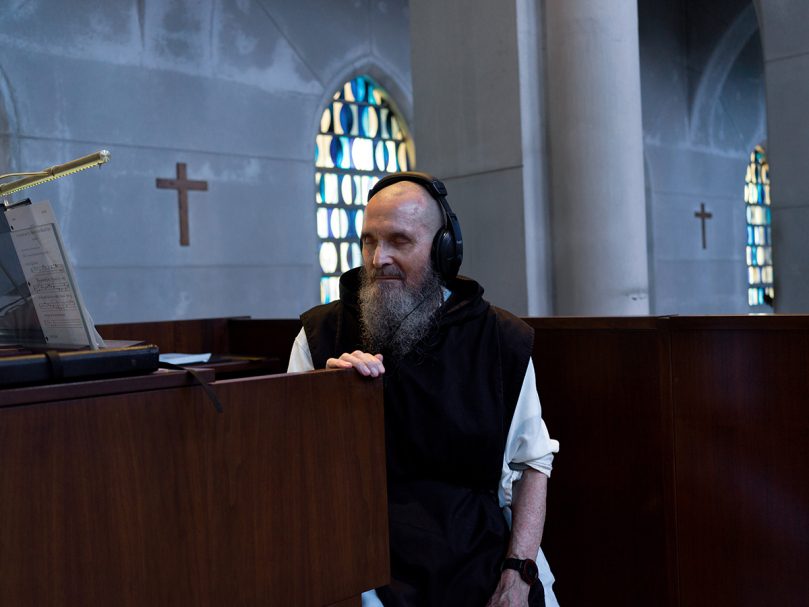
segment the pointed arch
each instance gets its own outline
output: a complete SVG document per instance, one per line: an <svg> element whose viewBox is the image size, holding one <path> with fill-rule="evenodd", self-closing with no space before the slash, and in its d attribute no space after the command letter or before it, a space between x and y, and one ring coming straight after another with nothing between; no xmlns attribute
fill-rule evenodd
<svg viewBox="0 0 809 607"><path fill-rule="evenodd" d="M383 174L411 169L413 165L413 145L408 128L394 101L384 88L368 74L359 74L340 85L322 112L315 147L315 198L318 245L318 257L321 273L320 283L321 303L327 303L339 297L339 275L361 264L360 235L368 192Z"/></svg>

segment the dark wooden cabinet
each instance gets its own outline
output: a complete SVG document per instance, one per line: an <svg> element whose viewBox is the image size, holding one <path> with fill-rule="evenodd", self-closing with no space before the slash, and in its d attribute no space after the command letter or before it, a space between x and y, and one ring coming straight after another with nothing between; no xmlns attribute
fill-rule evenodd
<svg viewBox="0 0 809 607"><path fill-rule="evenodd" d="M534 356L544 419L561 446L549 487L548 515L543 546L557 578L557 595L562 605L608 605L706 607L806 606L809 602L809 577L805 572L809 557L809 316L706 317L565 319L527 319L536 331Z"/></svg>
<svg viewBox="0 0 809 607"><path fill-rule="evenodd" d="M0 604L17 606L272 605L359 605L359 593L389 580L381 381L362 380L351 372L327 372L269 376L213 382L225 411L218 415L200 387L190 384L184 372L159 372L153 376L2 391L0 411Z"/></svg>

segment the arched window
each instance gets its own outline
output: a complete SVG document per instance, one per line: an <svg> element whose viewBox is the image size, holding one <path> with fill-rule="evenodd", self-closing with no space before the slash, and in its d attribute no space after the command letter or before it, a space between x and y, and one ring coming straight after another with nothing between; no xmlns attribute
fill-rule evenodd
<svg viewBox="0 0 809 607"><path fill-rule="evenodd" d="M412 145L402 120L395 111L387 93L370 77L361 75L347 82L333 95L333 99L323 113L315 150L316 211L317 215L318 253L321 272L320 286L321 302L326 303L339 298L339 275L361 264L359 239L368 192L383 174L409 169L412 164Z"/></svg>
<svg viewBox="0 0 809 607"><path fill-rule="evenodd" d="M748 302L751 307L767 305L772 306L774 298L771 231L770 191L769 170L764 147L756 146L750 157L750 162L747 168L745 190L747 229L746 260L748 268Z"/></svg>

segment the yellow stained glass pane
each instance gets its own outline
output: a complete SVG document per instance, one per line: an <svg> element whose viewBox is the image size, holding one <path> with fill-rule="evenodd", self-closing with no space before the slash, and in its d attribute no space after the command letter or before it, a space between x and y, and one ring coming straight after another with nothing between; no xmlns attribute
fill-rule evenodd
<svg viewBox="0 0 809 607"><path fill-rule="evenodd" d="M353 91L351 85L351 81L349 81L344 84L343 89L343 98L347 101L355 101Z"/></svg>
<svg viewBox="0 0 809 607"><path fill-rule="evenodd" d="M391 137L390 133L388 129L388 123L389 109L384 107L379 110L380 114L379 119L380 120L381 134L380 136L384 139L388 139Z"/></svg>
<svg viewBox="0 0 809 607"><path fill-rule="evenodd" d="M341 196L344 203L349 205L353 203L352 186L352 180L350 175L340 176Z"/></svg>
<svg viewBox="0 0 809 607"><path fill-rule="evenodd" d="M329 132L331 125L331 112L329 107L323 113L321 119L321 128L320 126L321 133L325 133Z"/></svg>
<svg viewBox="0 0 809 607"><path fill-rule="evenodd" d="M334 209L331 213L331 231L334 237L339 238L345 238L347 234L348 224L347 213L345 209Z"/></svg>
<svg viewBox="0 0 809 607"><path fill-rule="evenodd" d="M397 171L396 162L397 155L396 152L396 143L393 141L386 141L385 144L387 148L388 152L388 164L386 170L391 173Z"/></svg>
<svg viewBox="0 0 809 607"><path fill-rule="evenodd" d="M323 277L320 284L321 288L321 302L326 303L339 299L339 278L335 277Z"/></svg>
<svg viewBox="0 0 809 607"><path fill-rule="evenodd" d="M332 139L332 135L319 134L316 139L317 149L317 156L316 166L319 168L333 168L334 166L331 158L330 147Z"/></svg>
<svg viewBox="0 0 809 607"><path fill-rule="evenodd" d="M318 208L316 217L317 221L317 231L318 237L323 239L328 238L329 234L328 223L328 210L325 208Z"/></svg>
<svg viewBox="0 0 809 607"><path fill-rule="evenodd" d="M332 104L333 120L333 132L337 135L343 135L344 133L340 119L340 113L344 103L339 102L335 102Z"/></svg>
<svg viewBox="0 0 809 607"><path fill-rule="evenodd" d="M336 204L338 201L338 175L333 173L328 173L323 176L325 183L325 202L328 204Z"/></svg>
<svg viewBox="0 0 809 607"><path fill-rule="evenodd" d="M319 258L321 268L324 273L333 273L337 270L338 260L337 250L334 243L329 242L321 243Z"/></svg>
<svg viewBox="0 0 809 607"><path fill-rule="evenodd" d="M371 139L359 138L355 138L352 144L352 153L355 168L359 170L368 171L374 170L374 165L373 142Z"/></svg>
<svg viewBox="0 0 809 607"><path fill-rule="evenodd" d="M370 138L374 138L377 136L379 129L379 121L377 109L371 106L365 108L364 113L365 120L364 121L365 135Z"/></svg>
<svg viewBox="0 0 809 607"><path fill-rule="evenodd" d="M377 171L385 171L386 167L386 163L384 154L385 150L384 146L384 142L378 140L375 145L375 163Z"/></svg>
<svg viewBox="0 0 809 607"><path fill-rule="evenodd" d="M398 143L398 160L399 170L404 171L408 171L407 148L406 143Z"/></svg>

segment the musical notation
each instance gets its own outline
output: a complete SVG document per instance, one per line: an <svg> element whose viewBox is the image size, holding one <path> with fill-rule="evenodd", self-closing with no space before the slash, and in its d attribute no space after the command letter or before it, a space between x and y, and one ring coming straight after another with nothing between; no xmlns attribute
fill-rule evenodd
<svg viewBox="0 0 809 607"><path fill-rule="evenodd" d="M11 234L39 321L47 342L51 344L76 345L89 345L88 337L81 308L68 266L60 246L54 218L50 223L39 223L35 221L25 224L26 217L22 216Z"/></svg>

